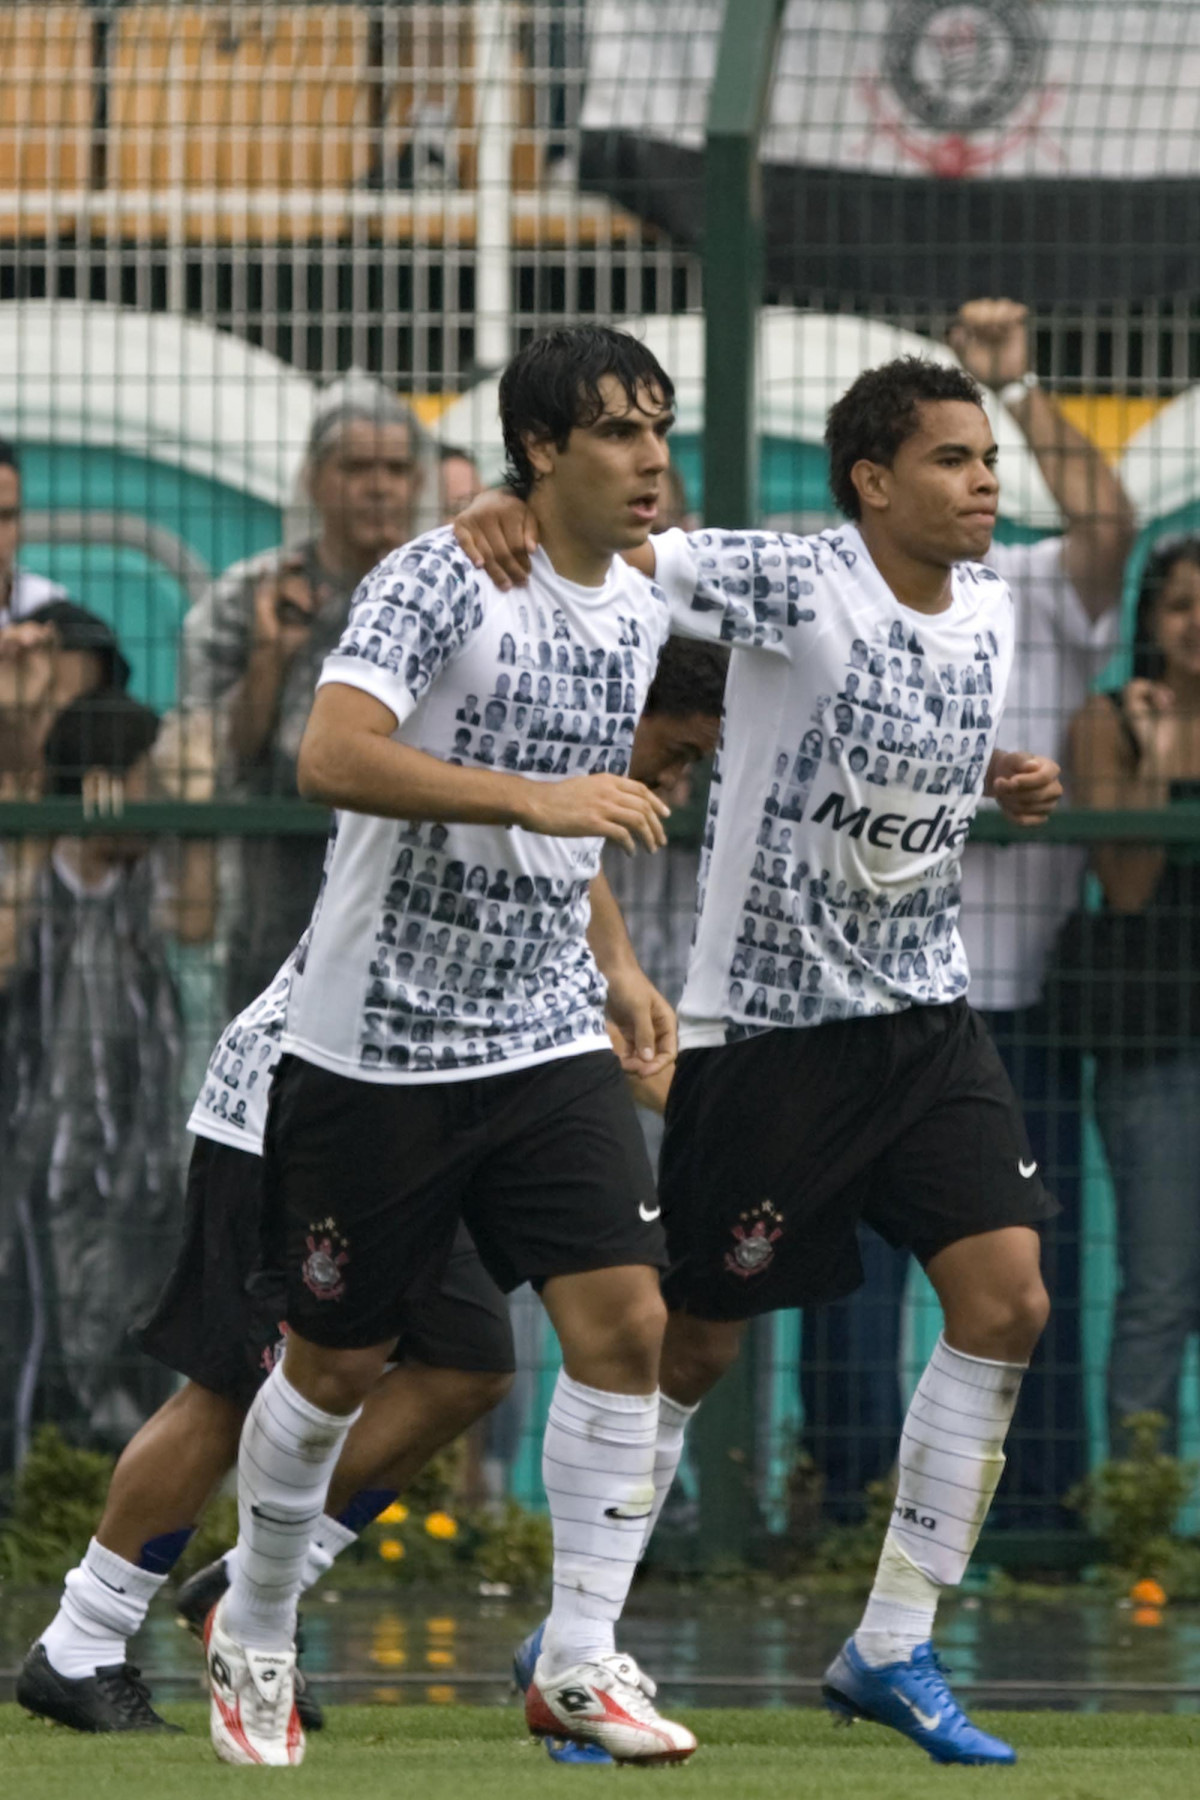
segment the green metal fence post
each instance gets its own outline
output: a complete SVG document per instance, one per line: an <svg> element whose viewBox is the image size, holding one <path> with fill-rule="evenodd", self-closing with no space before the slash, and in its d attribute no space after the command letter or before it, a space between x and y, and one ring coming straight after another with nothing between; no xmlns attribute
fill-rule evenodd
<svg viewBox="0 0 1200 1800"><path fill-rule="evenodd" d="M727 0L706 126L705 177L704 288L706 327L704 467L704 515L707 523L731 526L753 522L757 504L757 447L754 421L757 318L763 290L764 228L758 152L785 0Z"/></svg>
<svg viewBox="0 0 1200 1800"><path fill-rule="evenodd" d="M708 112L706 137L704 271L706 338L704 458L704 519L709 525L750 525L757 517L757 447L755 423L756 325L763 287L764 230L758 152L785 0L727 0ZM699 1412L693 1436L700 1482L699 1547L704 1564L746 1556L762 1522L755 1496L755 1332L749 1329L742 1357Z"/></svg>

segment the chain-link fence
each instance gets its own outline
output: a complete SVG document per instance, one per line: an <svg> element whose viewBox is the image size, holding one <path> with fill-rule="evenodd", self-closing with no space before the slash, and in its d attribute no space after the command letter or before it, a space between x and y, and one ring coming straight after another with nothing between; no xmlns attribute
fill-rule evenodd
<svg viewBox="0 0 1200 1800"><path fill-rule="evenodd" d="M0 1195L6 1324L0 1359L7 1456L40 1416L112 1445L122 1441L158 1390L120 1338L129 1306L169 1263L181 1200L187 1111L221 1026L269 980L305 924L320 875L324 822L297 800L294 761L321 659L337 638L360 567L321 460L347 419L371 418L392 435L376 552L450 517L500 469L495 371L529 335L559 320L629 322L677 381L675 519L703 518L705 329L704 128L723 9L710 0L482 0L466 4L0 6L0 430L16 454L0 461L4 843L5 1169ZM1064 1209L1046 1242L1055 1318L1023 1399L997 1515L1004 1524L1067 1529L1062 1500L1126 1413L1158 1409L1196 1438L1195 1026L1194 782L1186 627L1200 499L1200 213L1194 109L1200 38L1191 4L792 0L781 35L762 153L766 275L757 350L759 519L803 531L832 520L821 437L825 410L861 368L906 351L964 361L986 385L1004 481L996 563L1013 588L1021 645L1004 739L1070 767L1072 813L1036 847L975 842L966 853L966 925L975 989L1028 1108L1034 1150ZM937 1328L932 1296L907 1261L871 1240L863 1293L822 1313L758 1326L736 1403L701 1440L699 1468L735 1464L746 1483L726 1547L805 1515L820 1471L827 1519L853 1519L892 1464L905 1394ZM653 870L622 871L621 894L648 970L677 998L689 943L695 845L685 829ZM869 753L911 784L947 735L977 729L988 696L957 693L940 717L885 657ZM517 1302L526 1377L481 1444L492 1482L534 1501L547 1333ZM165 720L144 770L152 722L129 707L111 751L137 832L118 833L62 717L92 690L117 686ZM1175 735L1155 734L1130 674L1174 685ZM1103 781L1096 744L1110 713L1124 735ZM275 674L253 707L249 672L269 642ZM699 1494L693 1467L672 1507L684 1523Z"/></svg>

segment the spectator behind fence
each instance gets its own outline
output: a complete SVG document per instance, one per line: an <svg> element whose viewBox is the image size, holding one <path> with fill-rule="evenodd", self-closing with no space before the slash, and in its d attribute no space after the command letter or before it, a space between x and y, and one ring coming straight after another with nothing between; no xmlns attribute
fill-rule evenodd
<svg viewBox="0 0 1200 1800"><path fill-rule="evenodd" d="M114 634L104 620L67 600L58 598L38 607L18 622L0 626L0 798L36 799L43 793L45 744L55 721L75 700L101 689L123 690L131 673ZM19 944L38 876L47 855L47 840L27 837L0 841L0 1041Z"/></svg>
<svg viewBox="0 0 1200 1800"><path fill-rule="evenodd" d="M1076 846L968 846L963 856L961 928L971 972L970 1000L987 1022L1020 1097L1031 1144L1063 1214L1043 1232L1043 1273L1052 1301L1051 1321L1036 1351L1006 1448L1008 1471L991 1522L1052 1526L1075 1522L1057 1503L1087 1470L1087 1437L1081 1368L1079 1231L1081 1196L1082 1073L1079 1051L1061 1040L1043 1002L1047 959L1060 925L1077 900L1087 855ZM1027 308L1011 300L978 299L962 306L949 337L964 366L999 397L1025 437L1066 523L1064 532L1033 543L994 543L985 560L1007 581L1017 610L1017 646L1004 723L1008 739L1065 764L1069 721L1114 647L1124 569L1135 529L1131 503L1097 447L1064 418L1031 371ZM907 1258L871 1243L867 1284L854 1297L805 1318L803 1391L808 1444L826 1475L834 1511L854 1514L853 1496L889 1469L902 1418L896 1371ZM986 693L963 694L946 704L962 730L987 700Z"/></svg>
<svg viewBox="0 0 1200 1800"><path fill-rule="evenodd" d="M1071 918L1060 940L1059 979L1064 1019L1097 1056L1096 1115L1115 1191L1120 1282L1108 1369L1109 1441L1114 1453L1123 1447L1122 1420L1150 1410L1167 1417L1174 1447L1181 1371L1187 1340L1200 1326L1200 866L1195 846L1116 843L1097 846L1091 861L1103 890L1103 909ZM1200 536L1167 539L1153 550L1143 573L1136 614L1133 677L1121 690L1095 695L1074 719L1070 751L1074 792L1082 805L1146 810L1200 797Z"/></svg>
<svg viewBox="0 0 1200 1800"><path fill-rule="evenodd" d="M451 523L482 490L483 484L475 461L467 450L454 445L440 445L438 453L439 497L439 518L442 523Z"/></svg>
<svg viewBox="0 0 1200 1800"><path fill-rule="evenodd" d="M51 579L20 567L18 560L22 506L22 488L18 455L13 445L0 439L0 626L25 617L48 602L67 599L66 590Z"/></svg>
<svg viewBox="0 0 1200 1800"><path fill-rule="evenodd" d="M163 919L151 843L119 825L124 802L151 798L158 716L123 693L112 688L74 700L54 721L45 743L45 792L52 796L81 797L92 809L113 814L112 828L99 835L57 839L38 877L15 976L3 1056L4 1181L0 1189L0 1366L17 1369L16 1391L4 1396L0 1463L21 1459L35 1423L51 1419L79 1440L117 1449L165 1395L162 1376L128 1349L124 1336L134 1314L152 1303L169 1263L180 1220L182 1155L179 1090L182 1026L178 994L168 965L168 931L195 940L211 933L211 859L206 845L191 843L181 852L181 873Z"/></svg>
<svg viewBox="0 0 1200 1800"><path fill-rule="evenodd" d="M413 536L422 484L424 440L420 425L408 406L375 381L353 371L328 391L310 432L303 473L315 517L315 530L293 551L271 550L235 565L224 573L190 611L184 625L180 687L184 708L212 707L219 710L227 778L239 794L297 796L295 760L324 658L340 639L357 582L388 552ZM243 839L237 850L239 878L232 911L227 972L227 1011L234 1013L265 988L308 924L323 865L323 836Z"/></svg>

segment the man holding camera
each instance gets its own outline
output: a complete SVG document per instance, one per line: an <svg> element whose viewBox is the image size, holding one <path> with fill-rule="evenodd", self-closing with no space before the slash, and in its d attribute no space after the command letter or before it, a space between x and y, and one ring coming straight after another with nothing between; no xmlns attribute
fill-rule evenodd
<svg viewBox="0 0 1200 1800"><path fill-rule="evenodd" d="M414 535L429 446L411 409L381 385L355 370L328 391L310 429L301 482L313 514L311 531L293 548L270 550L231 566L189 611L184 630L179 688L184 708L212 707L218 715L225 779L240 794L296 797L295 760L324 658L340 640L356 585L388 552ZM227 969L227 1006L237 1011L266 986L305 928L319 884L324 855L322 836L242 839Z"/></svg>

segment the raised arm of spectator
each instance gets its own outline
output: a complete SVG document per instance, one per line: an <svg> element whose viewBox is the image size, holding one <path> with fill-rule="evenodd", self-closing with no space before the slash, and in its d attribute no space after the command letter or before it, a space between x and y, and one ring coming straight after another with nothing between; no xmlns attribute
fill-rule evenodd
<svg viewBox="0 0 1200 1800"><path fill-rule="evenodd" d="M214 721L209 711L186 713L176 710L165 715L151 755L152 796L196 803L211 801L215 790L216 752ZM166 892L165 896L166 926L181 944L210 943L216 931L218 894L217 850L213 840L188 837L166 841L165 850Z"/></svg>
<svg viewBox="0 0 1200 1800"><path fill-rule="evenodd" d="M204 707L223 717L227 746L240 764L251 764L263 753L277 722L281 689L290 663L310 635L315 604L299 562L293 559L265 569L237 565L217 580L191 609L184 622L180 674L180 702L191 711Z"/></svg>
<svg viewBox="0 0 1200 1800"><path fill-rule="evenodd" d="M1075 716L1070 729L1070 774L1074 799L1082 806L1107 809L1152 809L1168 805L1180 744L1180 719L1171 691L1161 684L1141 679L1129 682L1119 697L1095 694ZM1116 843L1097 846L1091 860L1112 911L1137 913L1148 904L1162 876L1166 855L1162 847Z"/></svg>
<svg viewBox="0 0 1200 1800"><path fill-rule="evenodd" d="M1135 512L1116 473L1093 442L1069 422L1031 374L1027 307L1008 299L976 299L962 306L949 333L949 343L970 373L998 393L1026 439L1051 492L1065 518L1063 570L1090 616L1097 620L1120 599L1124 568L1135 534Z"/></svg>
<svg viewBox="0 0 1200 1800"><path fill-rule="evenodd" d="M43 744L55 713L53 627L28 623L19 623L0 629L0 792L11 798L30 797L39 792Z"/></svg>

